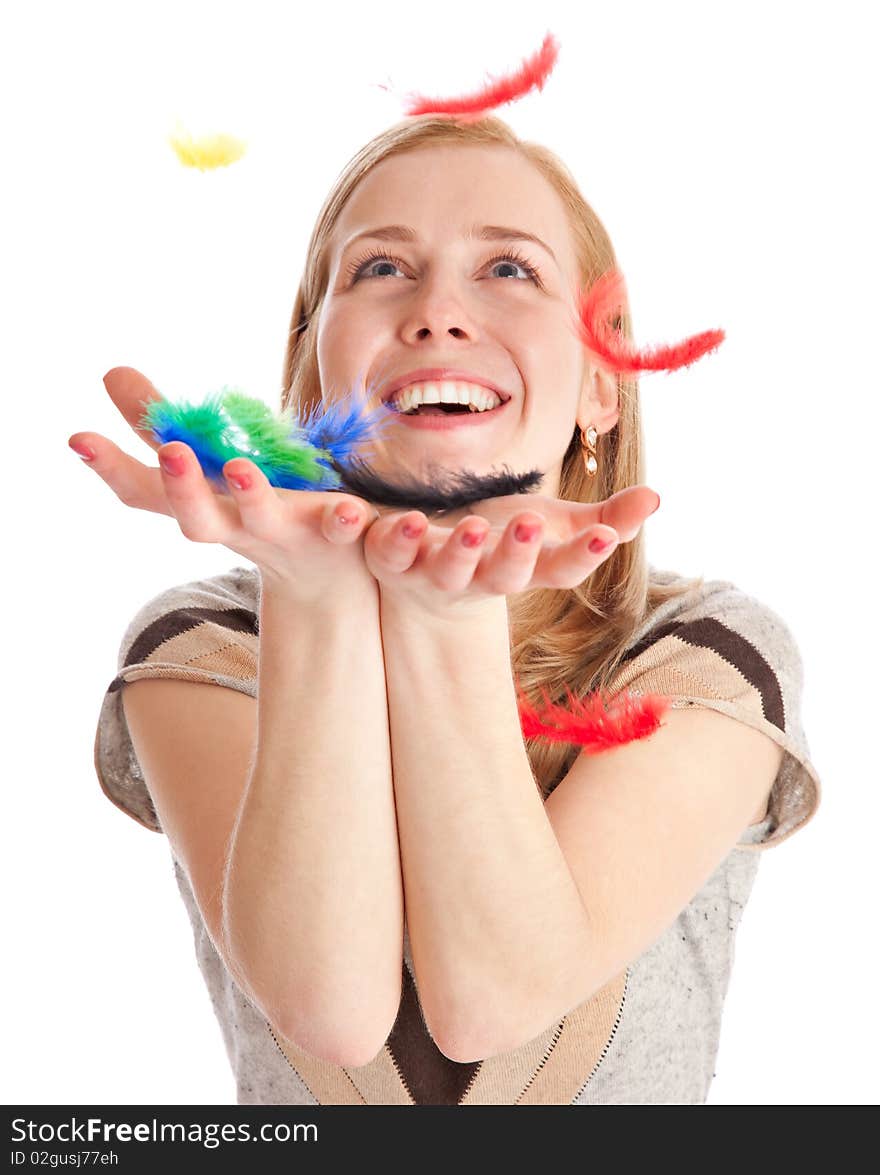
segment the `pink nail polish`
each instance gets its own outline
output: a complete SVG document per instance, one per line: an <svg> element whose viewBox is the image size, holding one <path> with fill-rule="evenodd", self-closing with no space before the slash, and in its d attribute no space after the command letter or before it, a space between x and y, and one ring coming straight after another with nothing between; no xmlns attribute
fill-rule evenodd
<svg viewBox="0 0 880 1175"><path fill-rule="evenodd" d="M179 476L184 474L186 466L184 460L180 455L164 454L159 457L162 468L169 474L173 476Z"/></svg>
<svg viewBox="0 0 880 1175"><path fill-rule="evenodd" d="M596 537L588 545L591 552L596 553L600 553L612 545L612 540L606 540Z"/></svg>
<svg viewBox="0 0 880 1175"><path fill-rule="evenodd" d="M70 444L71 449L79 455L83 460L88 462L94 460L95 454L89 447L81 443Z"/></svg>
<svg viewBox="0 0 880 1175"><path fill-rule="evenodd" d="M527 542L532 540L537 534L540 528L537 524L525 524L521 523L516 526L514 533L515 539L522 542Z"/></svg>
<svg viewBox="0 0 880 1175"><path fill-rule="evenodd" d="M423 532L424 528L418 525L414 525L410 523L406 523L402 528L402 532L405 537L412 539L419 537Z"/></svg>
<svg viewBox="0 0 880 1175"><path fill-rule="evenodd" d="M469 548L473 548L482 544L486 537L486 532L464 532L461 537L462 545Z"/></svg>

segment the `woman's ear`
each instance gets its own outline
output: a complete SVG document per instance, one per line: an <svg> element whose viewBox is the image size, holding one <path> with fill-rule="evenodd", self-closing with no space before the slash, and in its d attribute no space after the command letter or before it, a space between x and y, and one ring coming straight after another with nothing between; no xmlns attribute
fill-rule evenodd
<svg viewBox="0 0 880 1175"><path fill-rule="evenodd" d="M580 426L585 429L591 425L601 433L605 433L615 426L619 417L619 388L617 376L598 366L586 364L577 419Z"/></svg>

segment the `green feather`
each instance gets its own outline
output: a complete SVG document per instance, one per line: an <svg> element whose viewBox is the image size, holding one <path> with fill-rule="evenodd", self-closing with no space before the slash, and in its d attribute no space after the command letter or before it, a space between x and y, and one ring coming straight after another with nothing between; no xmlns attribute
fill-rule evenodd
<svg viewBox="0 0 880 1175"><path fill-rule="evenodd" d="M328 451L312 447L290 410L274 413L263 401L248 396L234 389L223 389L223 407L234 426L242 430L249 451L248 456L266 475L272 467L281 467L293 475L316 482L327 473L326 467L317 460L319 456L331 457Z"/></svg>

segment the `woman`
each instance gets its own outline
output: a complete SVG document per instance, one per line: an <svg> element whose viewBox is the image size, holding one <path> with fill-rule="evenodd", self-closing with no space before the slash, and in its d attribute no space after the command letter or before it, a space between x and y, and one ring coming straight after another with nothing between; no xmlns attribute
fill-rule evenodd
<svg viewBox="0 0 880 1175"><path fill-rule="evenodd" d="M389 510L349 494L276 491L247 459L226 463L230 496L214 493L185 444L158 445L163 472L145 467L96 434L76 434L95 453L91 464L127 505L170 514L193 541L222 542L255 565L168 589L140 609L125 634L96 732L95 764L106 795L146 826L167 835L200 960L236 1076L239 1104L701 1104L711 1083L736 928L764 849L779 844L813 817L821 794L799 719L802 664L791 633L775 613L728 582L691 580L647 566L641 526L659 502L642 480L643 457L637 383L598 371L570 327L573 294L617 264L608 236L562 163L491 116L467 125L427 116L391 127L356 155L327 199L313 234L291 324L282 404L306 408L341 395L368 373L370 406L395 393L398 414L370 450L373 468L412 487L413 503L436 503L425 469L476 470L480 499L457 511ZM522 737L513 674L531 701L625 690L674 700L655 733L601 754L578 754L579 746ZM151 385L129 368L104 377L110 395L134 428ZM539 494L492 496L499 464L545 472ZM436 372L465 373L466 412L420 405L451 384Z"/></svg>

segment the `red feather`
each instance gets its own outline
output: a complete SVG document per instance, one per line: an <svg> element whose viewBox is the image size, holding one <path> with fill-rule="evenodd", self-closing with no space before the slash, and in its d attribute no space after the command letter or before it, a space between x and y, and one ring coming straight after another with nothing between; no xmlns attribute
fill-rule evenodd
<svg viewBox="0 0 880 1175"><path fill-rule="evenodd" d="M605 367L618 374L634 374L641 371L674 370L691 364L720 345L726 336L722 330L711 330L690 337L677 344L638 349L618 330L614 329L606 322L628 303L622 274L615 270L610 270L598 278L591 288L580 296L576 328L583 343Z"/></svg>
<svg viewBox="0 0 880 1175"><path fill-rule="evenodd" d="M525 59L519 69L500 78L491 80L473 94L452 98L429 98L419 94L410 95L409 104L404 111L406 115L441 114L459 116L465 122L476 120L492 109L520 98L534 88L542 89L557 60L560 43L548 32L539 50L532 57Z"/></svg>
<svg viewBox="0 0 880 1175"><path fill-rule="evenodd" d="M540 737L553 742L566 742L585 746L587 753L596 753L651 735L659 726L661 717L671 706L671 699L660 694L634 695L624 690L612 697L595 691L582 700L576 699L567 688L568 708L550 702L544 688L542 692L544 707L540 714L517 686L517 697L523 738Z"/></svg>

